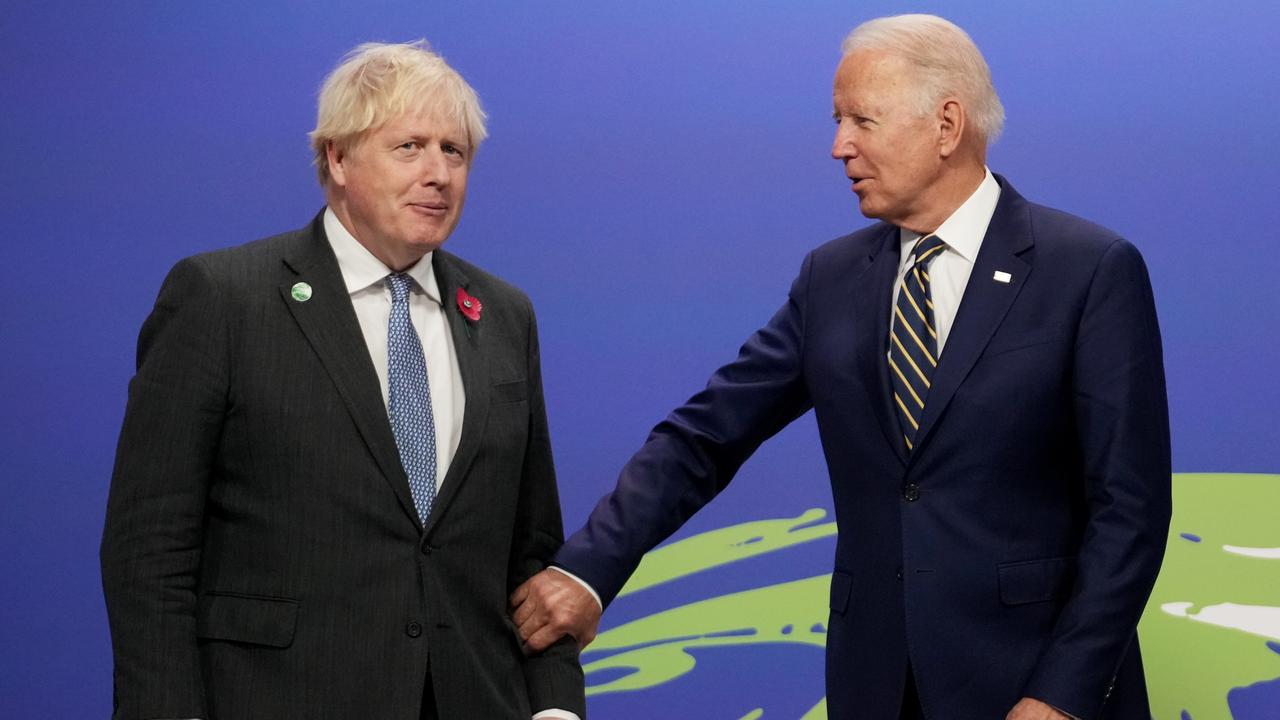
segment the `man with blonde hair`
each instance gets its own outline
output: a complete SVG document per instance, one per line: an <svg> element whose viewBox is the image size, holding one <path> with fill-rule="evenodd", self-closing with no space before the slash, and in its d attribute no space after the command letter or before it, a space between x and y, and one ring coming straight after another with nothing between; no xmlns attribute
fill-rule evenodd
<svg viewBox="0 0 1280 720"><path fill-rule="evenodd" d="M580 718L585 713L582 672L571 640L528 657L507 615L507 594L547 564L563 537L541 382L537 334L530 302L520 290L440 249L461 217L469 170L485 133L484 116L473 88L423 43L361 45L343 60L322 86L312 145L327 207L304 229L178 262L143 327L113 476L100 557L115 657L115 718L254 719Z"/></svg>
<svg viewBox="0 0 1280 720"><path fill-rule="evenodd" d="M814 408L827 459L838 527L827 631L827 712L832 720L1143 718L1150 716L1135 628L1162 561L1170 513L1170 448L1161 345L1148 275L1137 249L1108 229L1027 201L985 165L987 146L1000 132L1004 114L981 53L961 28L933 15L907 15L869 21L848 36L834 81L835 157L841 164L865 216L882 221L816 248L806 258L784 306L698 394L658 425L588 520L555 556L558 569L543 572L515 592L515 619L531 647L540 647L566 633L588 643L601 613L647 552L719 492L756 447L802 413Z"/></svg>

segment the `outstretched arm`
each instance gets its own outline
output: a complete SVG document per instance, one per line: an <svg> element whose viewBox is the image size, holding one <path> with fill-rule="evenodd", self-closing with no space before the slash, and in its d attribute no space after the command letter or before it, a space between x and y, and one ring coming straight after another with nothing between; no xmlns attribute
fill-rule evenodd
<svg viewBox="0 0 1280 720"><path fill-rule="evenodd" d="M556 555L553 563L582 581L545 572L517 590L512 599L521 635L534 651L567 634L583 645L592 640L601 610L616 596L640 562L644 554L671 535L724 488L758 446L812 406L803 374L805 307L812 260L807 258L784 306L743 345L736 359L715 372L704 389L653 429L645 443L622 470L614 489L599 502L584 527L571 537Z"/></svg>

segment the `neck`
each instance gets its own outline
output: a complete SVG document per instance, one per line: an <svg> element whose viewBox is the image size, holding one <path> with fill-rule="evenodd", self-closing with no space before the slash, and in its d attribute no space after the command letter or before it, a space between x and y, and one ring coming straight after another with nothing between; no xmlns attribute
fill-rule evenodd
<svg viewBox="0 0 1280 720"><path fill-rule="evenodd" d="M920 204L921 210L900 222L896 223L898 226L922 235L927 235L936 231L977 189L985 178L986 171L984 162L967 163L962 167L952 168L944 171L936 182L931 186Z"/></svg>
<svg viewBox="0 0 1280 720"><path fill-rule="evenodd" d="M326 193L326 203L330 207L341 224L353 238L376 258L393 271L402 272L415 265L424 255L415 253L410 249L395 247L393 243L377 243L377 235L369 228L355 222L340 194L331 191Z"/></svg>

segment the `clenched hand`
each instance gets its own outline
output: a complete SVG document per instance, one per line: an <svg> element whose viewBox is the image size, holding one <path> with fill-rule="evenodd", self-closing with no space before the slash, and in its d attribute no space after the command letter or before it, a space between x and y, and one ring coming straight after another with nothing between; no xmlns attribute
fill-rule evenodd
<svg viewBox="0 0 1280 720"><path fill-rule="evenodd" d="M510 598L513 619L529 652L541 652L565 635L573 637L581 648L585 648L595 637L602 609L590 592L578 582L555 570L545 569L515 589Z"/></svg>

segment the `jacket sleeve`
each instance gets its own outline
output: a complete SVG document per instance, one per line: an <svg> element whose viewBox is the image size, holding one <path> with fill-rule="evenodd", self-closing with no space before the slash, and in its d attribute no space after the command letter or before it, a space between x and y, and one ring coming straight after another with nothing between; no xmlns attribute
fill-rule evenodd
<svg viewBox="0 0 1280 720"><path fill-rule="evenodd" d="M206 717L195 626L195 588L202 544L204 507L225 411L228 379L225 308L217 286L199 257L177 264L164 282L154 309L142 327L138 344L137 371L129 386L128 399L111 482L100 556L104 591L113 644L116 718Z"/></svg>
<svg viewBox="0 0 1280 720"><path fill-rule="evenodd" d="M1168 412L1160 335L1148 273L1138 251L1125 240L1116 240L1103 255L1093 277L1082 314L1075 347L1074 396L1076 423L1083 463L1088 518L1078 555L1078 574L1070 598L1061 611L1048 644L1033 673L1024 693L1086 720L1098 717L1115 681L1116 673L1127 653L1162 562L1171 514L1171 465Z"/></svg>
<svg viewBox="0 0 1280 720"><path fill-rule="evenodd" d="M739 468L762 443L813 406L803 376L804 315L813 258L807 257L784 305L767 324L746 341L735 360L715 371L705 388L659 423L621 472L614 489L597 504L584 527L572 536L557 554L554 562L592 586L607 608L648 551L667 538L728 485Z"/></svg>
<svg viewBox="0 0 1280 720"><path fill-rule="evenodd" d="M542 385L536 322L531 306L528 311L529 318L527 375L530 403L528 443L525 453L508 574L508 593L547 566L553 554L563 542L563 528ZM581 719L586 717L584 682L577 644L571 637L565 637L542 653L524 658L523 667L531 708L535 713L552 708L576 713Z"/></svg>

